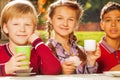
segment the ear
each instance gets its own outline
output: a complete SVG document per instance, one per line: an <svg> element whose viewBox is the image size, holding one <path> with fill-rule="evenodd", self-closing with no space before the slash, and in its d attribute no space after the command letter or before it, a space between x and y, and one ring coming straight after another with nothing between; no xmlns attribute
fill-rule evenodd
<svg viewBox="0 0 120 80"><path fill-rule="evenodd" d="M50 24L52 24L52 21L50 17L49 20Z"/></svg>
<svg viewBox="0 0 120 80"><path fill-rule="evenodd" d="M100 21L100 26L103 31L104 29L104 25L103 21Z"/></svg>
<svg viewBox="0 0 120 80"><path fill-rule="evenodd" d="M6 24L4 22L3 27L3 32L7 34L8 34L8 29Z"/></svg>

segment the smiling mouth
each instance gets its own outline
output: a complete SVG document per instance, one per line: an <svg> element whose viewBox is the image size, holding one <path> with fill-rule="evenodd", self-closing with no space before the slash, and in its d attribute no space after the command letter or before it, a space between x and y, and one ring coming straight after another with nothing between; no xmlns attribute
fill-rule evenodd
<svg viewBox="0 0 120 80"><path fill-rule="evenodd" d="M110 32L114 34L118 32L117 30L111 30Z"/></svg>
<svg viewBox="0 0 120 80"><path fill-rule="evenodd" d="M67 28L60 28L63 30L70 30Z"/></svg>
<svg viewBox="0 0 120 80"><path fill-rule="evenodd" d="M28 35L16 35L19 37L26 37Z"/></svg>

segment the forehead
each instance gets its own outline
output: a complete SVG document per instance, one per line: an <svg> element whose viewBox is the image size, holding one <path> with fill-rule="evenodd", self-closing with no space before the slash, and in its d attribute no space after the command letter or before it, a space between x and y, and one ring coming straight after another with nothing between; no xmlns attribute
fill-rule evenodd
<svg viewBox="0 0 120 80"><path fill-rule="evenodd" d="M17 20L23 19L24 22L27 18L28 21L32 20L31 21L33 20L28 16L23 16L17 17L19 16L15 16L9 19L10 20L14 20L19 21Z"/></svg>
<svg viewBox="0 0 120 80"><path fill-rule="evenodd" d="M105 14L104 14L103 18L110 17L120 17L120 10L112 10L110 11Z"/></svg>
<svg viewBox="0 0 120 80"><path fill-rule="evenodd" d="M36 19L35 16L30 13L26 14L18 14L20 13L9 16L8 21L10 19L14 19L23 18L27 18L31 20L35 20Z"/></svg>
<svg viewBox="0 0 120 80"><path fill-rule="evenodd" d="M61 14L61 12L64 16L66 14L69 15L74 15L72 16L76 15L76 11L73 9L69 7L63 6L55 8L54 13L55 14Z"/></svg>

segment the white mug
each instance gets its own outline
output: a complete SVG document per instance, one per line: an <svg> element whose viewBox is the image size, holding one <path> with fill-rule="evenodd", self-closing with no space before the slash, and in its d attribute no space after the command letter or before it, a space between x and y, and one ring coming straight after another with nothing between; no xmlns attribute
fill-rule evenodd
<svg viewBox="0 0 120 80"><path fill-rule="evenodd" d="M95 51L96 49L96 40L90 39L86 40L84 40L84 49L87 51Z"/></svg>

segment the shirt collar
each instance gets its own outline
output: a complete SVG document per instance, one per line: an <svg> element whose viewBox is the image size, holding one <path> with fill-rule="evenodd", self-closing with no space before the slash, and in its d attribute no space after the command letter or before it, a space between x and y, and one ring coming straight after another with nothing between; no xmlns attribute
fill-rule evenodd
<svg viewBox="0 0 120 80"><path fill-rule="evenodd" d="M60 43L53 39L49 39L50 43L52 43L54 47L61 46L61 43ZM76 43L73 41L71 41L71 45L72 47L76 47L77 43Z"/></svg>
<svg viewBox="0 0 120 80"><path fill-rule="evenodd" d="M63 49L62 44L54 40L54 39L49 39L49 42L52 43L52 44L57 50L61 51L59 53L57 53L58 55L64 56L64 57L69 54L64 54L62 51L64 51L64 49ZM78 50L76 49L77 43L74 42L74 41L71 41L71 48L70 48L71 54L75 54L76 55L78 54ZM61 52L61 53L60 53ZM66 53L66 52L65 52ZM74 53L73 53L74 52ZM70 55L69 56L70 56Z"/></svg>
<svg viewBox="0 0 120 80"><path fill-rule="evenodd" d="M103 39L99 42L104 46L102 47L106 47L105 48L109 53L113 53L117 51L109 45L106 41L105 37L103 37ZM119 51L120 49L120 48L118 49Z"/></svg>

